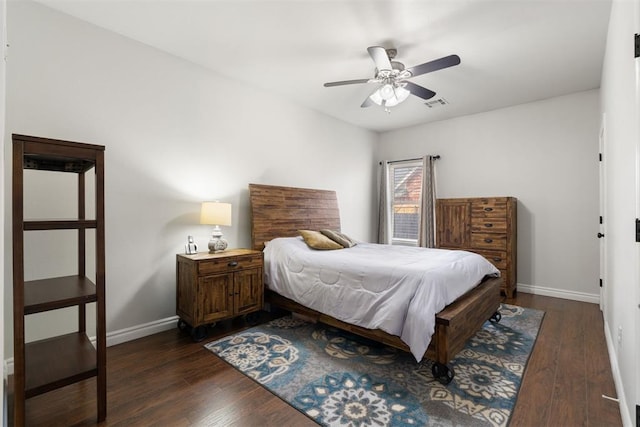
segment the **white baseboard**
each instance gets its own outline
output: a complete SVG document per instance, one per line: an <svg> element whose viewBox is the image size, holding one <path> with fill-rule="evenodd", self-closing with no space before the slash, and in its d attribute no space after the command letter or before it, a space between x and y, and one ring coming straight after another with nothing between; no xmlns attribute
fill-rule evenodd
<svg viewBox="0 0 640 427"><path fill-rule="evenodd" d="M119 344L141 338L171 329L178 326L177 325L178 316L172 316L167 318L111 332L106 334L106 343L107 347L113 346ZM4 361L5 372L5 376L12 375L14 371L14 359L12 357ZM96 341L95 337L89 337L94 347Z"/></svg>
<svg viewBox="0 0 640 427"><path fill-rule="evenodd" d="M172 329L177 327L178 316L172 316L167 318L158 320L151 322L107 333L106 337L107 341L107 347L108 347L130 341L157 333Z"/></svg>
<svg viewBox="0 0 640 427"><path fill-rule="evenodd" d="M634 424L628 411L628 407L621 376L615 351L614 343L609 331L608 323L605 321L604 330L605 328L605 335L609 356L610 363L617 396L622 420L624 427L634 427Z"/></svg>
<svg viewBox="0 0 640 427"><path fill-rule="evenodd" d="M559 298L572 300L591 303L599 304L600 300L600 294L592 294L581 292L571 291L554 288L543 287L539 286L528 285L517 283L517 291L531 294L554 297Z"/></svg>

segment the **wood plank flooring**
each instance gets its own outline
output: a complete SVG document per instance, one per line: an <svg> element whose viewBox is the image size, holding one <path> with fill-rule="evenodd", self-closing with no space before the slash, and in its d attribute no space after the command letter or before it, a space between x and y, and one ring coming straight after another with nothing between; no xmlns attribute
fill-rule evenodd
<svg viewBox="0 0 640 427"><path fill-rule="evenodd" d="M95 380L88 380L28 400L26 405L27 425L66 426L290 426L314 426L313 422L281 400L220 360L203 348L203 343L248 327L242 319L220 323L212 330L208 339L201 343L193 343L189 337L175 329L108 348L108 406L107 421L96 424ZM510 426L566 426L622 426L618 404L601 396L616 397L605 341L602 316L597 305L520 293L508 303L544 310L546 314L524 378ZM11 400L9 400L9 416L11 416Z"/></svg>

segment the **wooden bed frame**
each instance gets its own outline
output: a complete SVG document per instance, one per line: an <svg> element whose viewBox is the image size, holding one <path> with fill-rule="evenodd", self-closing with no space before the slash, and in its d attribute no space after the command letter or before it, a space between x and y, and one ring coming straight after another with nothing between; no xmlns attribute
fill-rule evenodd
<svg viewBox="0 0 640 427"><path fill-rule="evenodd" d="M251 233L253 249L263 250L265 243L277 237L297 237L300 229L320 230L324 228L340 230L340 220L337 199L335 191L253 184L249 184L251 212ZM425 356L434 361L432 370L434 377L446 384L450 382L455 374L449 362L464 346L465 342L479 330L487 319L500 320L499 312L501 278L486 278L483 282L449 305L436 315L435 331ZM398 337L379 330L372 330L349 324L301 305L266 288L266 300L272 305L310 317L315 320L385 344L409 352L409 347Z"/></svg>

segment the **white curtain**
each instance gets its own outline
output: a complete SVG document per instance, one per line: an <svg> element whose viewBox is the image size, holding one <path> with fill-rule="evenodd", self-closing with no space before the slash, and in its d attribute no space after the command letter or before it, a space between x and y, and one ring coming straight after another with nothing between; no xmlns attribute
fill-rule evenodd
<svg viewBox="0 0 640 427"><path fill-rule="evenodd" d="M420 223L418 241L418 246L431 248L435 246L435 202L436 198L435 183L434 156L427 155L422 158L423 164L423 168L422 175L423 179L422 183Z"/></svg>
<svg viewBox="0 0 640 427"><path fill-rule="evenodd" d="M391 209L388 172L388 162L381 162L380 170L380 179L379 186L380 190L379 203L378 243L383 244L391 244L392 235L391 228L391 216L390 207Z"/></svg>

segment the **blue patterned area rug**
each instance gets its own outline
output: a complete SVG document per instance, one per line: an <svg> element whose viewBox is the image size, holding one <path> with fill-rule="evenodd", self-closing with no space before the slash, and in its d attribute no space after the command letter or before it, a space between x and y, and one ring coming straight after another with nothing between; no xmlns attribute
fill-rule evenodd
<svg viewBox="0 0 640 427"><path fill-rule="evenodd" d="M205 347L321 425L336 426L506 426L514 408L524 371L536 339L544 312L503 304L500 309L502 316L500 323L486 322L483 327L451 362L455 372L454 380L447 387L432 378L430 361L416 362L412 355L321 324L314 324L288 316L209 343Z"/></svg>

